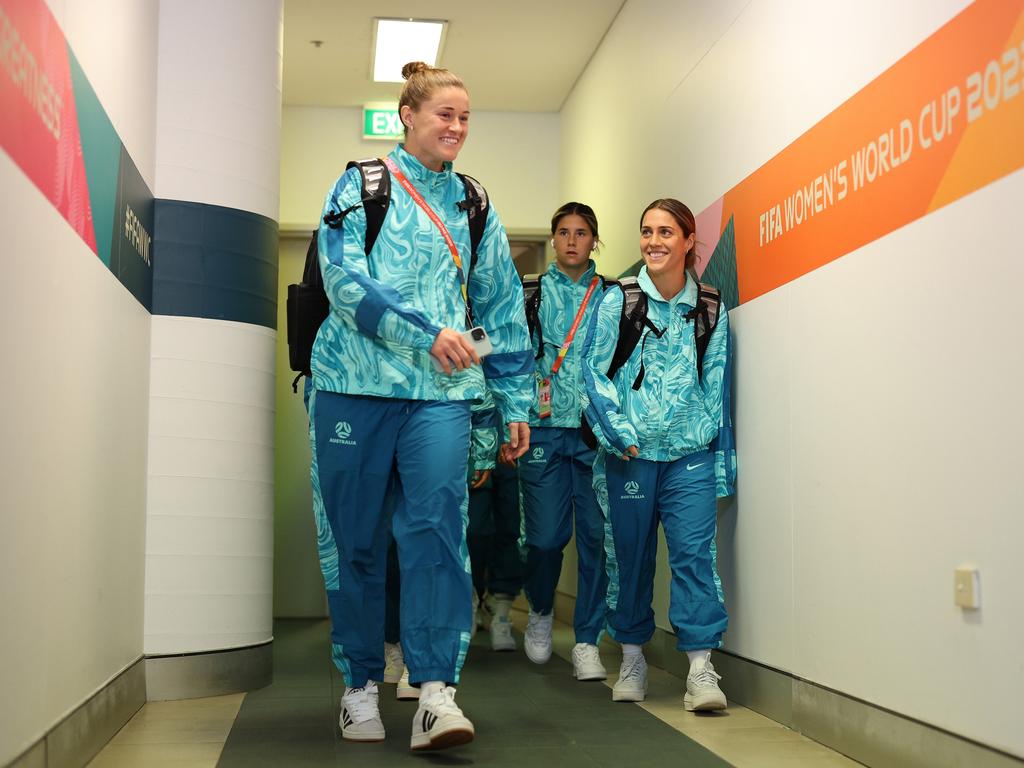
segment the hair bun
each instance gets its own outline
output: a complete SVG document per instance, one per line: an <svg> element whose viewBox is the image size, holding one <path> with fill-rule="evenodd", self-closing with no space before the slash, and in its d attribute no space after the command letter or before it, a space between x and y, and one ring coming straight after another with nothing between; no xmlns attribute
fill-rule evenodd
<svg viewBox="0 0 1024 768"><path fill-rule="evenodd" d="M404 65L401 72L403 79L408 80L413 75L427 70L431 67L424 62L420 61L410 62Z"/></svg>

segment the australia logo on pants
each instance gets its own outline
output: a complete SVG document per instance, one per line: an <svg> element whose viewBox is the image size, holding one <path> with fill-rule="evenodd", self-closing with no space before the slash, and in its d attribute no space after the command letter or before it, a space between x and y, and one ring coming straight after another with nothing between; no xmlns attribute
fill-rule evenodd
<svg viewBox="0 0 1024 768"><path fill-rule="evenodd" d="M545 452L543 447L537 447L532 450L532 459L527 463L543 463L544 461Z"/></svg>
<svg viewBox="0 0 1024 768"><path fill-rule="evenodd" d="M335 426L335 433L337 437L329 439L332 444L337 444L353 446L357 444L356 441L349 439L351 435L352 431L351 425L345 421L338 421Z"/></svg>
<svg viewBox="0 0 1024 768"><path fill-rule="evenodd" d="M630 500L645 499L644 495L640 493L640 485L635 481L627 481L624 486L624 495L619 498L626 500Z"/></svg>

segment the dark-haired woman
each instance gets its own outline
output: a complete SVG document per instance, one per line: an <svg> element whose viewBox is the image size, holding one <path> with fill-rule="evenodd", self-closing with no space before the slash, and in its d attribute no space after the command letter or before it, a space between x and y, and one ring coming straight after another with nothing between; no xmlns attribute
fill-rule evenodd
<svg viewBox="0 0 1024 768"><path fill-rule="evenodd" d="M593 491L592 468L595 452L583 443L580 433L581 351L588 323L604 292L604 281L591 257L598 246L598 221L591 206L571 201L558 209L550 221L555 260L539 280L540 302L531 340L536 358L537 398L530 411L531 449L519 462L519 477L523 502L525 550L524 586L530 609L524 644L528 659L539 664L549 660L552 649L552 611L565 548L575 530L577 557L577 597L573 620L576 643L572 652L573 672L577 680L604 680L607 675L598 653L598 641L605 624L607 579L604 561L604 519Z"/></svg>
<svg viewBox="0 0 1024 768"><path fill-rule="evenodd" d="M677 648L691 659L683 706L688 710L713 710L727 707L709 653L720 645L728 620L716 567L716 496L731 495L736 471L729 408L730 349L728 317L724 306L715 306L715 323L700 365L697 351L696 318L701 302L691 268L695 261L695 221L690 209L675 199L661 199L650 204L641 217L640 248L644 263L637 280L648 300L647 320L650 324L627 361L610 378L606 375L618 343L623 291L607 291L588 333L584 372L586 416L600 443L594 470L596 492L609 521L609 633L623 646L623 659L612 700L642 701L647 689L647 667L640 647L652 638L655 627L652 605L658 522L662 525L667 545L671 575L669 618L677 637Z"/></svg>
<svg viewBox="0 0 1024 768"><path fill-rule="evenodd" d="M435 749L465 743L474 737L473 725L453 701L469 641L472 593L465 539L471 403L491 393L510 433L510 450L520 454L529 446L528 411L532 390L532 366L522 302L505 288L516 281L505 232L493 205L487 209L485 228L472 271L465 185L451 170L469 131L469 98L463 82L451 72L418 62L406 65L399 109L407 137L385 160L391 177L391 202L372 251L365 253L367 217L363 207L359 169L347 170L327 195L324 214L347 212L340 228L320 225L319 261L331 309L318 334L312 354L313 394L310 401L313 485L321 561L332 621L333 656L345 679L340 720L344 739L375 742L384 738L376 684L383 676L386 533L383 500L392 473L396 496L393 530L401 573L401 644L411 683L420 687L419 707L412 723L411 749ZM475 322L486 330L494 350L483 362L464 333L470 308Z"/></svg>

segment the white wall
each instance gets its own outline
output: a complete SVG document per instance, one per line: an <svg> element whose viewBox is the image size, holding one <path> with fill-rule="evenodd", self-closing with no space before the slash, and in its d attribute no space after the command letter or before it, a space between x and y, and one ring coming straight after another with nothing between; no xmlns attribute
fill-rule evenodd
<svg viewBox="0 0 1024 768"><path fill-rule="evenodd" d="M0 229L4 234L4 300L0 306L0 354L6 363L0 412L5 437L0 472L0 599L3 611L0 645L0 764L10 760L142 654L143 568L150 317L4 152L0 152ZM51 3L55 16L145 180L152 184L157 1L111 0L87 6L71 1Z"/></svg>
<svg viewBox="0 0 1024 768"><path fill-rule="evenodd" d="M1017 353L1024 310L1016 294L1023 276L1017 222L1024 175L1018 172L732 312L737 350L738 501L720 515L720 564L732 621L725 646L738 654L1014 754L1024 755L1017 691L1024 679L1020 649L1024 620L1020 610L1024 565L1015 551L1024 531L1015 473L1024 414L1019 398L1024 368ZM637 259L636 229L639 212L655 196L678 196L698 213L921 42L966 5L960 0L842 4L802 0L680 4L666 0L629 0L562 111L561 194L594 204L608 245L602 267L613 273ZM964 561L982 568L983 609L966 615L952 605L952 571ZM663 598L657 606L659 626L669 628ZM664 567L658 572L659 594L668 592Z"/></svg>
<svg viewBox="0 0 1024 768"><path fill-rule="evenodd" d="M558 197L559 149L559 116L551 113L519 113L473 112L470 119L471 131L456 164L456 169L472 175L484 184L507 229L514 233L527 233L548 227L551 214L561 202ZM392 142L362 139L362 111L357 108L325 108L286 106L283 113L281 145L281 198L280 221L283 230L298 228L311 229L316 225L326 194L343 171L347 160L384 155L394 147Z"/></svg>

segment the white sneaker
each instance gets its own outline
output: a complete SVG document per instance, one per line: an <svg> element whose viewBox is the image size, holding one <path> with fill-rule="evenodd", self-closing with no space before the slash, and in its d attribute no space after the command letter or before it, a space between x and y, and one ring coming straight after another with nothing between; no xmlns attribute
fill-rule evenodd
<svg viewBox="0 0 1024 768"><path fill-rule="evenodd" d="M619 677L612 690L612 697L613 701L639 702L644 700L647 692L647 664L642 653L630 655L624 655L621 663Z"/></svg>
<svg viewBox="0 0 1024 768"><path fill-rule="evenodd" d="M399 644L385 643L384 647L385 667L383 677L383 682L391 684L398 683L402 675L405 668L403 651Z"/></svg>
<svg viewBox="0 0 1024 768"><path fill-rule="evenodd" d="M553 614L542 615L531 611L525 633L524 646L527 657L536 664L546 663L550 659L552 652L552 630Z"/></svg>
<svg viewBox="0 0 1024 768"><path fill-rule="evenodd" d="M421 696L418 708L413 720L410 748L414 751L443 749L468 743L474 739L475 733L473 725L463 714L461 710L454 702L455 688L445 687Z"/></svg>
<svg viewBox="0 0 1024 768"><path fill-rule="evenodd" d="M413 700L417 700L420 695L420 689L412 685L409 681L409 672L407 667L405 667L397 684L396 697L400 701Z"/></svg>
<svg viewBox="0 0 1024 768"><path fill-rule="evenodd" d="M507 596L495 597L493 604L493 616L490 622L490 630L492 651L516 651L516 642L512 633L512 627L509 617L513 599Z"/></svg>
<svg viewBox="0 0 1024 768"><path fill-rule="evenodd" d="M686 682L686 693L684 697L684 710L689 711L708 711L725 709L727 705L726 697L719 687L718 682L721 678L715 671L709 659L705 661L695 661L691 666Z"/></svg>
<svg viewBox="0 0 1024 768"><path fill-rule="evenodd" d="M378 700L379 696L377 687L375 682L369 680L363 688L347 688L341 700L341 711L339 721L343 739L354 741L369 742L383 741L385 737L385 729L379 713Z"/></svg>
<svg viewBox="0 0 1024 768"><path fill-rule="evenodd" d="M607 672L601 661L597 645L582 643L577 643L572 650L573 675L578 680L582 681L603 680L607 679Z"/></svg>

